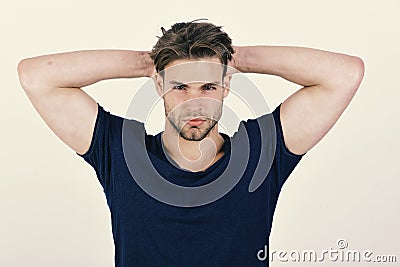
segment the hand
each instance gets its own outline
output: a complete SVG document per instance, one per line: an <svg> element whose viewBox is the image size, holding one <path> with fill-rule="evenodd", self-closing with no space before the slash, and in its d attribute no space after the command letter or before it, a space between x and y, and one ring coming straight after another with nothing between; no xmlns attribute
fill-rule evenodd
<svg viewBox="0 0 400 267"><path fill-rule="evenodd" d="M144 72L143 76L146 77L150 77L150 78L155 76L157 72L156 71L153 60L151 58L149 52L146 52L143 59L145 63Z"/></svg>
<svg viewBox="0 0 400 267"><path fill-rule="evenodd" d="M238 46L232 46L234 52L232 55L232 60L228 62L228 68L227 73L232 74L240 72L239 67L239 53L240 47Z"/></svg>
<svg viewBox="0 0 400 267"><path fill-rule="evenodd" d="M152 65L152 68L151 66L148 72L148 76L147 74L146 77L150 77L150 78L155 76L157 73L157 72L154 65Z"/></svg>

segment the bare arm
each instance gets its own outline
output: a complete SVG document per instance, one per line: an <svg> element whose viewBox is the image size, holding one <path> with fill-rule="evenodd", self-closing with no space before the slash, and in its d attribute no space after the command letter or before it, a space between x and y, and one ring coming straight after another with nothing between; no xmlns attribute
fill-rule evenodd
<svg viewBox="0 0 400 267"><path fill-rule="evenodd" d="M86 50L39 56L22 60L18 65L18 72L21 85L36 110L46 123L57 136L77 153L83 154L89 149L97 113L97 102L84 92L81 88L105 79L122 78L149 77L154 73L153 63L147 52L141 51L117 50Z"/></svg>
<svg viewBox="0 0 400 267"><path fill-rule="evenodd" d="M352 56L309 48L295 47L265 46L254 46L250 47L235 47L235 67L242 72L249 72L276 75L304 87L289 96L281 105L281 121L286 145L290 151L296 154L303 154L317 144L333 126L348 105L355 94L362 80L364 72L364 64L360 58Z"/></svg>

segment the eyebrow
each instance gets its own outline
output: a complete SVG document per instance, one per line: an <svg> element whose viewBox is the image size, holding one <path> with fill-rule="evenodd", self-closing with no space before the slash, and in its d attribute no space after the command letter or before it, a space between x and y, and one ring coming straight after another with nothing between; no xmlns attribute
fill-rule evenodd
<svg viewBox="0 0 400 267"><path fill-rule="evenodd" d="M168 83L175 85L185 85L187 84L179 81L173 80L172 80ZM220 82L218 81L214 81L212 82L208 82L204 83L207 84L220 85Z"/></svg>

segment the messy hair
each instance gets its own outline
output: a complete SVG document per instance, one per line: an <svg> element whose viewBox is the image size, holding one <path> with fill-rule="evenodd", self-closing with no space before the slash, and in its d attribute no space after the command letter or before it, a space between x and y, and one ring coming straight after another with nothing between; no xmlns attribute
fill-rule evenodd
<svg viewBox="0 0 400 267"><path fill-rule="evenodd" d="M163 34L152 49L150 55L153 60L157 72L163 71L167 64L175 60L182 59L197 59L207 57L218 57L224 66L224 74L226 71L226 66L231 59L234 52L231 39L226 33L221 30L222 26L216 26L213 24L205 22L195 22L199 20L194 21L190 22L175 23L169 30L165 30L162 26L161 29Z"/></svg>

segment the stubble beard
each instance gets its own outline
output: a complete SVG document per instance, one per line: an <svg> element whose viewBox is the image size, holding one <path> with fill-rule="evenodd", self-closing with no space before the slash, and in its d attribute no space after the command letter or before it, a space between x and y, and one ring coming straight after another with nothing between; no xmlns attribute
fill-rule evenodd
<svg viewBox="0 0 400 267"><path fill-rule="evenodd" d="M198 126L192 126L188 124L183 120L181 115L173 112L166 112L166 116L168 120L177 133L184 139L188 141L200 141L207 137L217 124L221 116L222 110L222 105L219 110L211 117L204 118L205 121L200 125ZM192 119L200 115L197 114L191 114ZM186 118L190 116L184 117Z"/></svg>
<svg viewBox="0 0 400 267"><path fill-rule="evenodd" d="M216 125L218 121L214 119L207 118L200 126L191 126L183 122L183 121L176 117L171 116L167 116L168 119L171 124L176 131L182 138L188 141L200 141L207 137L212 130L213 130Z"/></svg>

